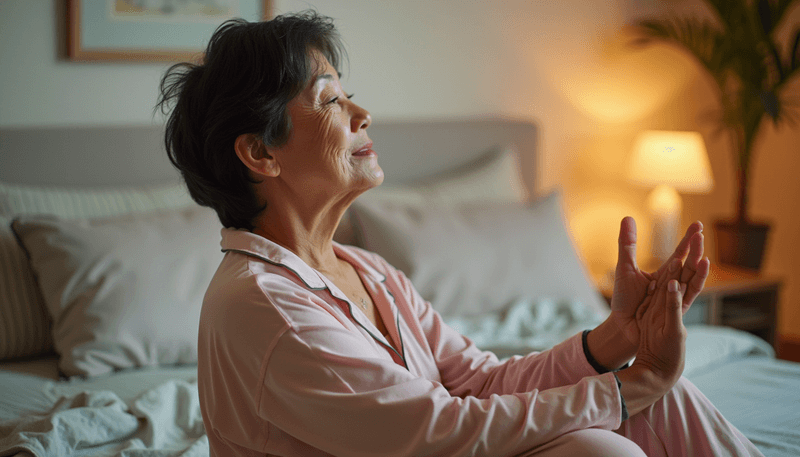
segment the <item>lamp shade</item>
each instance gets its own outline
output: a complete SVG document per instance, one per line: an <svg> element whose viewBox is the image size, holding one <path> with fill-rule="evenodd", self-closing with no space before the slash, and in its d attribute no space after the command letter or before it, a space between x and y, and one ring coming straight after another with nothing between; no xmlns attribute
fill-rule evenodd
<svg viewBox="0 0 800 457"><path fill-rule="evenodd" d="M685 193L702 193L709 192L713 187L713 179L706 150L702 136L698 132L676 131L645 131L640 134L635 141L632 159L629 163L627 174L628 179L635 183L647 186L667 185Z"/></svg>

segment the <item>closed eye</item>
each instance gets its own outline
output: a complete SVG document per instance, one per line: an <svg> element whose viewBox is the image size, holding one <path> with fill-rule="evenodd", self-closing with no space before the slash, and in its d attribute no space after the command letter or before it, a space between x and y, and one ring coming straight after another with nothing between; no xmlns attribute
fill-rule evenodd
<svg viewBox="0 0 800 457"><path fill-rule="evenodd" d="M336 96L326 103L327 104L331 104L335 103L339 100L339 96ZM350 95L346 95L347 100L348 99L351 99L355 94L348 94Z"/></svg>

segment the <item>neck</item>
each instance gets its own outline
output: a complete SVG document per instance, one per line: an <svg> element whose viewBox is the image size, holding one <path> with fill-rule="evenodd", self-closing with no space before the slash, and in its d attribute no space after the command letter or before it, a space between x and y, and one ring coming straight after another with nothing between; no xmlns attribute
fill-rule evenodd
<svg viewBox="0 0 800 457"><path fill-rule="evenodd" d="M350 202L332 202L314 207L287 204L285 200L276 199L274 203L270 202L265 210L255 219L253 232L278 244L288 249L297 255L310 266L320 271L331 271L335 269L338 263L333 247L333 236L344 213Z"/></svg>

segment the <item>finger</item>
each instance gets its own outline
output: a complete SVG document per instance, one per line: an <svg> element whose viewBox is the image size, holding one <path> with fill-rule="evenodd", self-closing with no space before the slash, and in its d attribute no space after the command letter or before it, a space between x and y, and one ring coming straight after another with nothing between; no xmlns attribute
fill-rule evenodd
<svg viewBox="0 0 800 457"><path fill-rule="evenodd" d="M686 292L683 298L684 307L688 309L688 306L690 306L703 289L706 280L710 272L710 260L706 257L698 263L698 267L696 272L688 283L686 288Z"/></svg>
<svg viewBox="0 0 800 457"><path fill-rule="evenodd" d="M637 323L643 322L644 317L655 298L653 295L648 295L639 306L636 311L636 319Z"/></svg>
<svg viewBox="0 0 800 457"><path fill-rule="evenodd" d="M684 284L688 283L697 270L698 263L702 260L704 251L704 236L701 232L694 234L690 241L690 249L687 257L684 263L683 270L681 276L680 282Z"/></svg>
<svg viewBox="0 0 800 457"><path fill-rule="evenodd" d="M640 306L637 310L637 321L641 326L647 326L651 328L661 328L659 321L663 322L664 310L667 299L667 283L660 286L656 285L652 294L647 295ZM650 285L658 282L654 281ZM652 285L647 288L650 289Z"/></svg>
<svg viewBox="0 0 800 457"><path fill-rule="evenodd" d="M673 258L663 265L668 269L662 273L659 277L657 281L657 287L666 287L667 282L673 279L680 279L681 274L682 264L680 259Z"/></svg>
<svg viewBox="0 0 800 457"><path fill-rule="evenodd" d="M637 231L635 221L632 217L628 216L621 220L618 242L618 258L617 269L628 264L634 270L638 269L636 262Z"/></svg>
<svg viewBox="0 0 800 457"><path fill-rule="evenodd" d="M669 266L670 262L674 259L679 259L682 263L689 251L689 246L691 239L694 235L694 234L702 231L703 226L700 221L696 221L689 226L684 236L669 259L661 266L657 272L660 277Z"/></svg>
<svg viewBox="0 0 800 457"><path fill-rule="evenodd" d="M682 303L683 301L679 283L677 280L673 279L669 281L667 288L667 314L665 324L665 331L666 335L673 336L681 334L683 325L682 318Z"/></svg>

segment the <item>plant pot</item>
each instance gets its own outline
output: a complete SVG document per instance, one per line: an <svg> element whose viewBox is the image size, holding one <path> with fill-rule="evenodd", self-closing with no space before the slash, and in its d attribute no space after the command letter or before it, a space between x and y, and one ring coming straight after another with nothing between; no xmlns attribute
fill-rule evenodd
<svg viewBox="0 0 800 457"><path fill-rule="evenodd" d="M716 238L717 257L720 263L758 271L760 270L766 248L768 235L770 228L768 224L728 221L715 221L714 226Z"/></svg>

